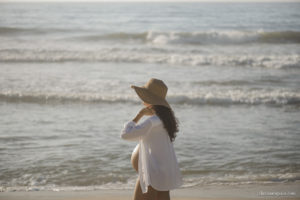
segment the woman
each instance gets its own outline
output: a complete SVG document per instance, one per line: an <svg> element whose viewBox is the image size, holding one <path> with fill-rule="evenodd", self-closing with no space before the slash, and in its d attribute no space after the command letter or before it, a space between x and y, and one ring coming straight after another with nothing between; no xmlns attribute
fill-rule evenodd
<svg viewBox="0 0 300 200"><path fill-rule="evenodd" d="M153 200L169 200L170 196L169 191L178 187L182 184L182 180L177 160L172 143L174 140L178 131L178 123L170 106L165 98L168 89L162 80L152 78L147 82L145 86L139 87L135 86L131 86L142 100L145 107L141 109L133 120L124 124L124 128L122 131L121 137L126 140L139 141L139 142L133 152L131 159L134 168L138 172L139 176L136 183L134 195L134 200L150 199ZM149 116L144 121L138 124L138 121L144 116Z"/></svg>

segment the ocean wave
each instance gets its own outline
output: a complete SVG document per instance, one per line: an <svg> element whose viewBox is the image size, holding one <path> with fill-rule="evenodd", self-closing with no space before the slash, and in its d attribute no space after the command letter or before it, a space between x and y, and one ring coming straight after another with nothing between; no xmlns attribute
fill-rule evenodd
<svg viewBox="0 0 300 200"><path fill-rule="evenodd" d="M0 27L0 35L4 35L19 34L17 33L22 34L27 32L28 33L38 33L42 32L41 30L32 28L28 28L12 27Z"/></svg>
<svg viewBox="0 0 300 200"><path fill-rule="evenodd" d="M107 190L126 190L131 189L134 187L136 180L136 176L132 176L125 181L117 181L104 183L100 185L94 185L88 184L83 186L82 183L78 186L74 185L59 185L51 184L47 183L49 178L41 175L25 174L19 178L13 180L0 185L0 192L27 191L53 191L57 192L66 191L84 191ZM223 186L221 185L231 186L235 187L239 185L243 185L245 186L253 184L268 185L276 183L288 183L286 182L295 183L300 180L300 173L287 173L267 174L269 173L261 174L243 174L245 175L228 174L228 173L224 175L214 176L208 175L204 176L194 175L194 177L189 177L187 176L183 177L183 183L182 188L194 188L198 186ZM65 170L61 173L67 172L69 170ZM215 171L216 174L220 171ZM88 182L94 182L93 180Z"/></svg>
<svg viewBox="0 0 300 200"><path fill-rule="evenodd" d="M131 33L119 32L117 33L90 35L78 37L75 38L79 40L90 41L100 41L104 40L109 41L136 42L148 43L152 44L161 45L171 44L186 45L208 45L213 44L218 45L233 45L253 43L300 43L300 32L294 31L289 31L269 32L258 30L260 31L224 31L214 31L192 32L162 32L150 31L139 33Z"/></svg>
<svg viewBox="0 0 300 200"><path fill-rule="evenodd" d="M168 31L164 32L160 31L152 31L152 30L140 32L120 32L104 33L94 30L82 30L51 28L34 28L12 27L2 27L0 29L0 35L8 36L12 35L32 34L32 35L39 34L66 33L63 37L64 40L68 39L72 40L96 42L96 41L127 42L138 42L150 44L165 45L165 44L186 45L208 45L212 44L229 45L235 45L253 43L276 43L274 44L283 43L300 43L300 31L271 31L257 30L249 31L227 30L218 30L198 31L188 32ZM76 32L81 34L81 36L72 36Z"/></svg>
<svg viewBox="0 0 300 200"><path fill-rule="evenodd" d="M238 105L242 104L251 105L259 105L263 104L268 105L275 105L279 106L284 105L300 105L300 93L296 91L291 91L271 90L271 91L260 89L262 90L229 90L208 92L204 92L197 94L168 94L168 101L172 104L176 104L181 105L185 104L192 105ZM18 93L9 92L5 93L0 93L0 101L16 103L21 102L48 104L55 103L89 103L139 103L139 100L134 96L123 95L115 96L117 95L105 96L90 94L82 94L78 93L68 94L54 94L32 93Z"/></svg>
<svg viewBox="0 0 300 200"><path fill-rule="evenodd" d="M54 28L37 28L31 27L33 28L27 27L29 28L21 27L9 27L3 26L1 27L0 28L0 36L10 36L21 35L26 34L27 36L30 35L38 35L43 34L43 35L47 34L58 33L65 33L70 32L70 33L75 31L74 29L70 29Z"/></svg>
<svg viewBox="0 0 300 200"><path fill-rule="evenodd" d="M132 49L108 48L107 48L96 51L86 51L50 50L10 49L6 49L0 50L0 62L93 62L138 63L170 64L173 65L198 66L240 66L261 67L278 69L293 68L300 69L300 55L295 54L287 55L232 55L220 54L213 55L209 54L207 55L198 53L194 54L190 53L174 52L162 52L155 49L151 49L147 52L146 50Z"/></svg>
<svg viewBox="0 0 300 200"><path fill-rule="evenodd" d="M225 176L221 176L223 175L217 177L208 175L201 177L197 177L197 176L189 178L185 178L185 183L183 187L187 187L204 186L219 186L223 185L230 186L246 185L253 184L266 184L279 183L296 182L300 181L300 174L298 173L284 173L270 174L266 173L262 174L254 174L256 173L248 174L243 174L239 175L235 174L228 174L228 172Z"/></svg>
<svg viewBox="0 0 300 200"><path fill-rule="evenodd" d="M249 80L223 80L219 81L213 80L193 81L191 81L189 82L193 85L208 86L254 86L262 84L273 84L271 85L277 84L284 83L284 81L279 79L268 77L264 77L263 79ZM177 84L181 84L180 82Z"/></svg>
<svg viewBox="0 0 300 200"><path fill-rule="evenodd" d="M229 45L234 44L244 44L257 42L258 43L300 43L300 32L289 31L277 32L253 31L209 31L205 32L191 32L193 33L185 32L186 33L180 32L163 33L157 32L147 32L146 40L151 42L155 44L165 44L169 43L174 44L186 44L197 45L220 44L224 45L229 44Z"/></svg>

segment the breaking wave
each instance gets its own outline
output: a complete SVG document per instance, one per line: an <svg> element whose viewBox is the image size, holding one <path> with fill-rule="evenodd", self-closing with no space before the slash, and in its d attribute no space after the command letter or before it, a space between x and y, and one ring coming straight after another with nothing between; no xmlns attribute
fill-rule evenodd
<svg viewBox="0 0 300 200"><path fill-rule="evenodd" d="M251 43L300 43L300 32L294 31L269 32L261 31L215 31L193 32L164 32L146 31L148 32L136 33L128 33L122 32L106 34L100 34L90 35L78 37L76 39L95 42L96 41L108 40L109 41L136 42L138 41L144 43L158 44L162 45L167 44L192 45L207 45L211 44L230 45L246 44Z"/></svg>
<svg viewBox="0 0 300 200"><path fill-rule="evenodd" d="M21 35L25 33L33 35L40 34L54 34L60 32L69 33L69 36L63 39L67 39L96 42L94 41L136 42L158 44L169 44L192 45L203 45L216 44L227 45L225 44L233 45L253 43L300 43L300 32L296 31L263 31L265 30L247 31L225 30L220 31L216 30L206 31L184 32L171 31L167 32L154 31L134 32L121 32L105 33L95 30L76 30L70 29L44 28L31 28L9 27L2 27L0 29L0 36ZM75 32L81 33L81 36L73 36L74 31Z"/></svg>
<svg viewBox="0 0 300 200"><path fill-rule="evenodd" d="M261 67L278 69L281 68L300 68L300 55L295 54L287 55L228 55L222 54L211 55L186 53L174 52L162 52L158 49L150 49L148 50L135 48L131 49L110 48L106 48L98 51L79 51L57 50L33 50L27 49L19 50L15 49L5 50L0 50L0 62L79 62L104 62L141 63L164 64L195 66L208 66L212 65L217 66L242 66Z"/></svg>
<svg viewBox="0 0 300 200"><path fill-rule="evenodd" d="M263 90L226 90L224 91L204 92L196 95L192 94L172 94L168 95L168 101L172 104L179 104L202 105L236 105L240 104L257 105L263 104L270 105L300 105L300 94L299 92L275 90L271 91ZM0 93L0 101L11 102L45 103L68 103L72 102L77 103L139 103L138 99L134 96L119 95L103 96L95 94L82 94L80 93L66 94L28 93L18 93L8 92L6 93Z"/></svg>

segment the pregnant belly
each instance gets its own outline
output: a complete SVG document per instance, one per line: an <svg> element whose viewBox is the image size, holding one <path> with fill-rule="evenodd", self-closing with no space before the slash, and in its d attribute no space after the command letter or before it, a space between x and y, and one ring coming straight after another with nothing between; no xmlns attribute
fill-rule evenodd
<svg viewBox="0 0 300 200"><path fill-rule="evenodd" d="M139 143L135 148L132 154L131 159L131 163L134 169L138 172L138 165L139 151Z"/></svg>

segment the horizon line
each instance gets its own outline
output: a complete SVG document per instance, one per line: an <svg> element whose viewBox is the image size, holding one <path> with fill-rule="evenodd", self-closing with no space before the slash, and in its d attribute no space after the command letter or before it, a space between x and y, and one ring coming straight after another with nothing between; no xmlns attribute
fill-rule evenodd
<svg viewBox="0 0 300 200"><path fill-rule="evenodd" d="M175 2L182 3L191 3L195 2L204 3L284 3L288 3L293 2L300 3L300 0L0 0L0 3L81 3L98 3L96 2L103 3L139 3L137 2L146 3L150 3L154 2L157 3L162 2L177 3Z"/></svg>

